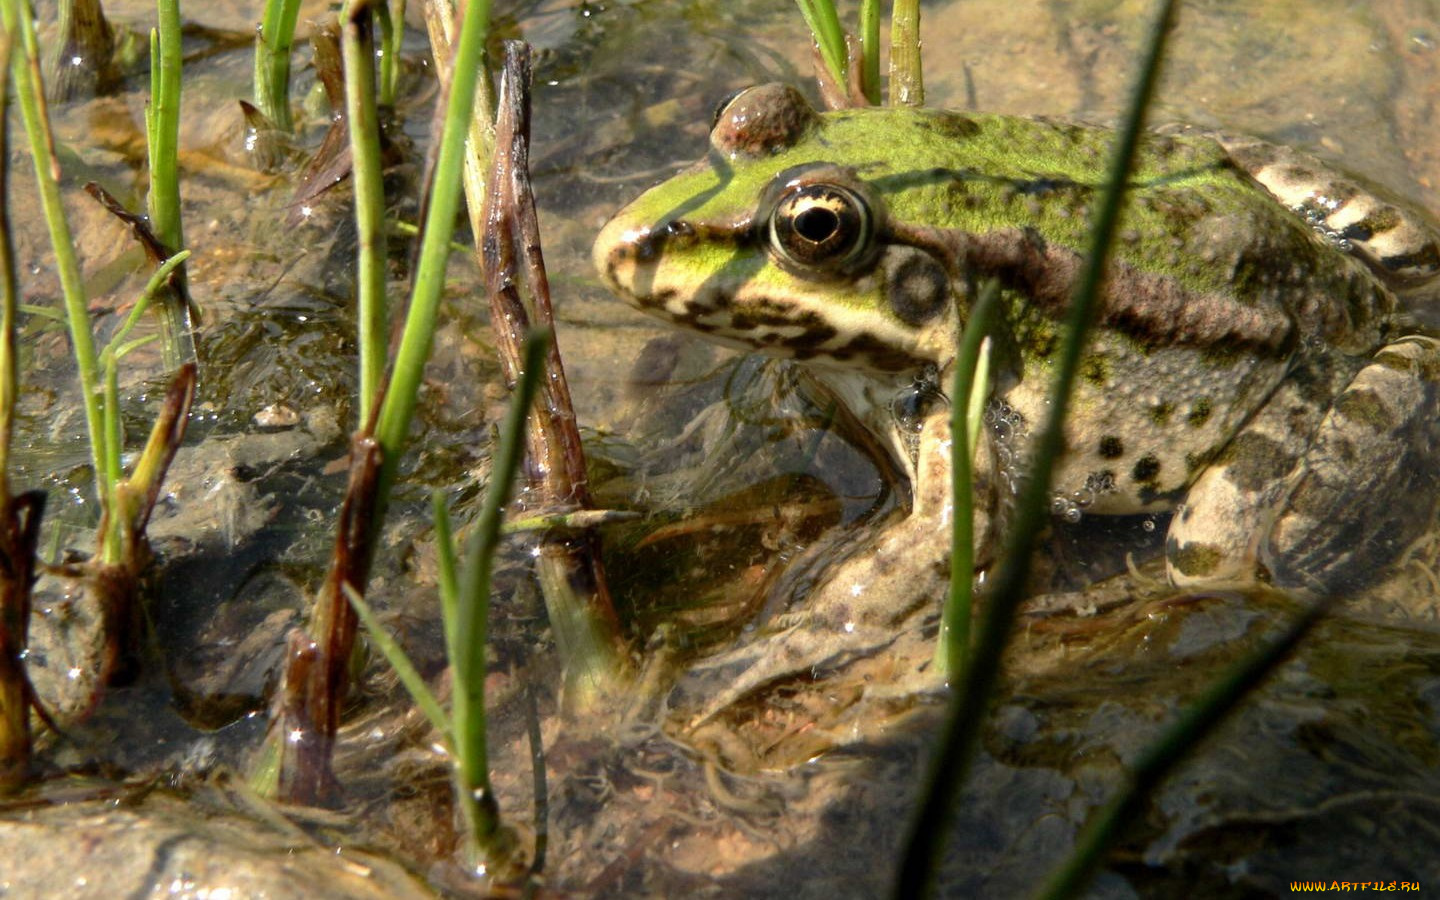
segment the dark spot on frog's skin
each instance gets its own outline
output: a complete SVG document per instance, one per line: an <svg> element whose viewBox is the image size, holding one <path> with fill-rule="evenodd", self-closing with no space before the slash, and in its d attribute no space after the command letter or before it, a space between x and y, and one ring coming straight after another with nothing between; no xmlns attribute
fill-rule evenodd
<svg viewBox="0 0 1440 900"><path fill-rule="evenodd" d="M1232 366L1242 359L1247 357L1247 349L1236 344L1217 344L1203 349L1202 360L1209 366L1215 368L1223 368ZM1241 279L1237 276L1231 279L1231 283L1239 283Z"/></svg>
<svg viewBox="0 0 1440 900"><path fill-rule="evenodd" d="M1139 483L1154 483L1158 476L1161 469L1161 463L1155 455L1148 454L1136 462L1132 471L1133 479Z"/></svg>
<svg viewBox="0 0 1440 900"><path fill-rule="evenodd" d="M1416 269L1431 273L1440 267L1440 249L1435 242L1431 241L1426 243L1423 247L1414 252L1383 257L1380 261L1382 266L1387 270L1392 272L1410 269Z"/></svg>
<svg viewBox="0 0 1440 900"><path fill-rule="evenodd" d="M972 119L956 112L938 112L922 119L919 124L922 129L951 140L961 141L973 138L981 132L981 127Z"/></svg>
<svg viewBox="0 0 1440 900"><path fill-rule="evenodd" d="M1366 425L1378 434L1389 432L1398 426L1396 421L1377 393L1372 390L1358 389L1350 389L1341 394L1336 400L1333 408L1336 414L1346 419Z"/></svg>
<svg viewBox="0 0 1440 900"><path fill-rule="evenodd" d="M1187 424L1194 428L1201 428L1208 422L1212 412L1212 404L1208 398L1202 398L1196 401L1187 417Z"/></svg>
<svg viewBox="0 0 1440 900"><path fill-rule="evenodd" d="M1205 543L1190 543L1181 548L1175 538L1167 540L1167 558L1172 566L1186 576L1201 577L1209 575L1217 569L1223 558L1223 552L1217 545Z"/></svg>
<svg viewBox="0 0 1440 900"><path fill-rule="evenodd" d="M913 249L893 268L887 266L886 297L897 317L908 325L919 326L930 321L944 309L949 293L949 280L943 266L929 254Z"/></svg>
<svg viewBox="0 0 1440 900"><path fill-rule="evenodd" d="M1094 386L1102 388L1108 384L1110 375L1108 359L1100 354L1093 354L1085 357L1081 362L1079 375L1087 382Z"/></svg>
<svg viewBox="0 0 1440 900"><path fill-rule="evenodd" d="M1206 467L1210 462L1212 454L1208 451L1204 452L1193 452L1185 454L1185 463L1187 473L1192 475Z"/></svg>
<svg viewBox="0 0 1440 900"><path fill-rule="evenodd" d="M1369 216L1342 229L1339 235L1349 240L1365 241L1371 239L1374 235L1383 233L1402 225L1402 219L1399 213L1392 207L1384 206L1379 208Z"/></svg>
<svg viewBox="0 0 1440 900"><path fill-rule="evenodd" d="M1023 197L1045 197L1062 194L1073 195L1076 199L1075 215L1085 218L1089 208L1083 206L1080 198L1089 198L1095 190L1089 185L1083 185L1068 179L1054 177L1012 181L1012 186L1016 195Z"/></svg>
<svg viewBox="0 0 1440 900"><path fill-rule="evenodd" d="M1107 459L1115 459L1124 455L1124 448L1122 440L1119 437L1111 435L1101 436L1098 447L1098 452L1101 457Z"/></svg>
<svg viewBox="0 0 1440 900"><path fill-rule="evenodd" d="M898 372L915 368L923 362L872 334L862 332L840 347L832 351L828 351L823 355L843 362L854 361L863 357L870 367L879 371Z"/></svg>
<svg viewBox="0 0 1440 900"><path fill-rule="evenodd" d="M1233 439L1216 459L1227 467L1226 477L1245 491L1257 491L1289 473L1294 465L1294 459L1279 442L1256 432L1242 432Z"/></svg>
<svg viewBox="0 0 1440 900"><path fill-rule="evenodd" d="M1167 402L1158 404L1151 408L1151 417L1154 424L1161 427L1167 425L1174 410L1173 404Z"/></svg>

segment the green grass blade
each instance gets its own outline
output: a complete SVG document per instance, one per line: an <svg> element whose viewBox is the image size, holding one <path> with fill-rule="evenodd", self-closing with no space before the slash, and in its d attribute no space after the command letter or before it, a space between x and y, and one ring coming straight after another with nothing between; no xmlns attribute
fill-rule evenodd
<svg viewBox="0 0 1440 900"><path fill-rule="evenodd" d="M523 365L500 436L500 443L492 458L492 467L484 503L468 546L458 594L460 600L456 625L460 653L451 660L454 671L454 702L452 706L457 752L465 782L471 789L489 790L484 691L489 591L504 510L509 501L525 443L525 421L531 409L543 375L550 337L548 331L536 331L527 337L523 350Z"/></svg>
<svg viewBox="0 0 1440 900"><path fill-rule="evenodd" d="M359 414L363 428L373 413L385 367L388 336L386 286L386 234L384 220L384 197L374 62L373 16L374 8L369 0L351 0L343 16L342 50L346 80L346 104L353 164L354 200L358 247L357 312L359 359Z"/></svg>
<svg viewBox="0 0 1440 900"><path fill-rule="evenodd" d="M183 54L178 0L157 0L158 28L151 31L151 96L145 115L150 182L147 204L151 230L168 251L174 253L184 248L178 165L178 150ZM159 312L165 365L171 371L196 358L192 323L186 295L177 290L163 297Z"/></svg>
<svg viewBox="0 0 1440 900"><path fill-rule="evenodd" d="M453 747L453 737L450 730L450 723L441 705L405 652L379 621L372 607L347 583L342 588L348 600L369 633L372 644L381 652L419 708L444 740Z"/></svg>
<svg viewBox="0 0 1440 900"><path fill-rule="evenodd" d="M289 104L290 55L302 0L267 0L263 20L257 35L254 71L254 90L255 106L281 131L288 133L294 130Z"/></svg>
<svg viewBox="0 0 1440 900"><path fill-rule="evenodd" d="M860 12L861 72L861 86L863 94L871 105L880 105L880 0L862 0Z"/></svg>
<svg viewBox="0 0 1440 900"><path fill-rule="evenodd" d="M1310 605L1276 640L1235 665L1213 685L1139 757L1120 792L1094 816L1078 836L1076 850L1052 875L1036 895L1037 900L1060 900L1078 896L1090 882L1122 828L1141 813L1146 798L1229 713L1287 659L1296 646L1328 612L1334 599Z"/></svg>
<svg viewBox="0 0 1440 900"><path fill-rule="evenodd" d="M11 63L17 98L20 106L62 290L90 440L92 465L96 474L97 496L103 509L109 504L110 485L106 485L107 457L113 455L118 459L118 447L110 454L107 444L96 352L88 314L88 305L73 240L60 196L59 183L60 174L40 76L40 54L34 27L34 13L28 0L0 0L0 18L8 35L18 35L23 52L14 54Z"/></svg>
<svg viewBox="0 0 1440 900"><path fill-rule="evenodd" d="M935 660L945 675L963 673L969 650L974 578L973 491L973 460L988 381L988 360L982 363L982 349L993 318L998 309L999 283L991 279L982 289L963 331L956 358L951 403L952 458L951 462L953 510L950 592L943 610Z"/></svg>
<svg viewBox="0 0 1440 900"><path fill-rule="evenodd" d="M473 0L465 5L460 34L455 47L453 73L446 110L446 118L435 165L417 270L403 333L376 430L384 455L376 506L376 521L381 522L418 400L419 387L431 349L449 250L459 203L465 144L490 15L489 0Z"/></svg>
<svg viewBox="0 0 1440 900"><path fill-rule="evenodd" d="M381 24L380 93L380 103L390 108L395 104L399 77L399 61L404 39L405 0L393 0L389 6L382 3L376 11Z"/></svg>
<svg viewBox="0 0 1440 900"><path fill-rule="evenodd" d="M947 720L898 873L894 896L908 898L931 895L951 804L968 771L999 674L1000 663L1024 592L1031 556L1047 515L1051 468L1063 443L1063 423L1088 331L1098 304L1107 256L1117 229L1127 182L1142 133L1144 116L1158 78L1164 47L1174 19L1175 0L1162 0L1150 37L1150 45L1122 128L1117 137L1107 184L1096 215L1089 251L1067 318L1067 340L1060 352L1049 416L1034 446L1034 468L1018 503L1013 529L991 590L975 648L958 688L952 691Z"/></svg>
<svg viewBox="0 0 1440 900"><path fill-rule="evenodd" d="M181 25L178 0L157 0L158 28L152 32L152 92L146 115L150 171L150 187L147 206L152 231L169 250L178 251L184 247L178 172L178 140L181 105L182 63Z"/></svg>
<svg viewBox="0 0 1440 900"><path fill-rule="evenodd" d="M821 56L835 83L843 88L847 84L848 56L844 31L840 24L833 0L796 0L801 12L811 31L813 38L820 50Z"/></svg>
<svg viewBox="0 0 1440 900"><path fill-rule="evenodd" d="M459 585L458 578L458 565L455 549L452 523L442 492L437 490L432 495L432 509L438 555L439 579L439 591L442 607L442 620L448 622L456 619L458 610ZM457 655L453 646L449 651L451 658Z"/></svg>
<svg viewBox="0 0 1440 900"><path fill-rule="evenodd" d="M127 316L120 329L114 334L101 353L102 359L108 354L116 354L116 350L138 324L145 312L160 293L162 288L170 277L191 255L191 251L185 250L172 256L159 265L148 280L145 288Z"/></svg>

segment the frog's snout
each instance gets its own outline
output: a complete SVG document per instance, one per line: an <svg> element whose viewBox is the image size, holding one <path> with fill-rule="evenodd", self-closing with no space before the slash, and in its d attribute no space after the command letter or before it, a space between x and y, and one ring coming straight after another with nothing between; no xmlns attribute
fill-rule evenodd
<svg viewBox="0 0 1440 900"><path fill-rule="evenodd" d="M695 245L702 239L696 228L687 221L677 219L654 226L638 226L618 215L603 227L594 245L593 263L610 288L633 304L643 309L651 309L665 304L668 292L657 289L656 280L662 259L672 258Z"/></svg>
<svg viewBox="0 0 1440 900"><path fill-rule="evenodd" d="M638 227L617 217L611 219L602 229L594 245L592 257L594 266L611 290L636 305L647 305L638 290L641 268L653 268L652 262L658 257L657 246L652 230L646 227Z"/></svg>

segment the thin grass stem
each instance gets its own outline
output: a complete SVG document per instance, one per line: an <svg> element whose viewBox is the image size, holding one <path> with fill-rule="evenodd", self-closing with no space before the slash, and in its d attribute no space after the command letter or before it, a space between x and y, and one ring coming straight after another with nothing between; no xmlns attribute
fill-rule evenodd
<svg viewBox="0 0 1440 900"><path fill-rule="evenodd" d="M357 296L357 318L359 357L359 412L362 428L373 412L385 368L387 331L385 198L383 188L374 60L373 15L384 6L375 7L369 0L351 0L343 16L342 49L346 79L346 104L353 164L354 200L358 247Z"/></svg>
<svg viewBox="0 0 1440 900"><path fill-rule="evenodd" d="M347 583L341 588L368 632L372 643L384 657L423 714L440 735L449 743L454 743L451 734L451 724L438 699L430 689L403 649L384 627L375 612L353 586Z"/></svg>
<svg viewBox="0 0 1440 900"><path fill-rule="evenodd" d="M167 259L158 266L149 279L139 298L132 307L120 329L112 336L105 349L101 351L102 358L108 354L114 354L122 341L132 332L155 299L160 296L168 280L191 255L190 250L183 250Z"/></svg>
<svg viewBox="0 0 1440 900"><path fill-rule="evenodd" d="M390 107L395 104L398 87L400 54L403 47L404 33L405 0L392 0L388 7L384 5L376 11L380 19L382 32L380 66L380 105Z"/></svg>
<svg viewBox="0 0 1440 900"><path fill-rule="evenodd" d="M90 326L84 285L59 190L60 172L40 75L40 53L34 27L34 13L28 0L0 0L0 17L8 34L19 36L23 52L12 56L12 72L52 245L66 310L91 447L91 459L96 478L96 496L103 508L110 501L110 486L104 481L110 468L107 464L107 437L94 341Z"/></svg>
<svg viewBox="0 0 1440 900"><path fill-rule="evenodd" d="M10 145L8 116L10 104L10 65L14 49L14 33L8 29L0 36L0 159L7 162L0 170L0 502L7 502L10 496L9 471L9 455L13 440L15 411L19 395L19 374L17 347L18 314L20 297L9 211L10 168L8 164Z"/></svg>
<svg viewBox="0 0 1440 900"><path fill-rule="evenodd" d="M951 399L951 485L953 506L950 590L942 615L935 660L946 676L963 672L969 651L974 582L974 556L973 461L978 435L978 423L988 386L988 360L981 360L991 322L998 307L999 283L991 279L982 289L965 325L957 353Z"/></svg>
<svg viewBox="0 0 1440 900"><path fill-rule="evenodd" d="M182 65L181 24L178 0L157 0L158 27L151 32L151 98L146 113L150 174L150 185L147 206L152 232L173 252L184 247L178 172L178 140L181 105Z"/></svg>
<svg viewBox="0 0 1440 900"><path fill-rule="evenodd" d="M458 562L455 550L453 528L443 493L437 490L432 495L432 508L438 557L439 578L438 585L441 604L442 621L457 621L459 599ZM449 644L450 633L447 629L447 657L453 659L459 655L460 648Z"/></svg>
<svg viewBox="0 0 1440 900"><path fill-rule="evenodd" d="M484 691L490 583L501 532L500 526L525 445L526 433L525 421L530 412L545 369L544 362L551 338L547 330L538 330L527 336L524 346L522 368L500 436L500 443L492 458L492 470L482 509L468 546L458 594L460 602L455 626L459 655L452 658L454 682L454 702L452 708L457 753L468 801L477 803L475 823L481 846L497 827L489 780Z"/></svg>
<svg viewBox="0 0 1440 900"><path fill-rule="evenodd" d="M1197 745L1222 722L1229 713L1287 659L1296 646L1327 613L1334 601L1333 597L1311 605L1287 627L1280 637L1231 667L1223 677L1210 685L1198 700L1152 744L1139 755L1119 793L1093 816L1079 835L1075 850L1053 873L1036 895L1037 900L1059 900L1079 896L1095 875L1107 851L1127 824L1138 816L1146 799Z"/></svg>
<svg viewBox="0 0 1440 900"><path fill-rule="evenodd" d="M150 33L151 63L151 97L145 113L150 179L147 207L152 232L168 252L174 253L184 248L184 238L178 168L178 152L183 54L178 0L157 0L158 27ZM163 296L160 311L163 356L167 369L173 371L196 356L190 311L186 294L176 289Z"/></svg>
<svg viewBox="0 0 1440 900"><path fill-rule="evenodd" d="M861 74L861 86L863 94L871 105L880 105L880 0L862 0L860 12Z"/></svg>
<svg viewBox="0 0 1440 900"><path fill-rule="evenodd" d="M968 771L999 675L1000 664L1021 602L1036 540L1046 521L1052 466L1063 444L1063 428L1072 386L1098 302L1110 246L1117 230L1128 180L1141 138L1145 113L1158 78L1166 41L1174 20L1175 0L1161 0L1127 115L1116 138L1108 179L1094 222L1089 250L1066 319L1067 337L1058 360L1049 414L1033 450L1034 467L1018 502L1012 533L1005 547L969 664L957 688L951 692L946 722L898 871L894 894L899 899L931 895L953 800Z"/></svg>
<svg viewBox="0 0 1440 900"><path fill-rule="evenodd" d="M833 0L796 0L834 83L843 87L847 82L848 60L845 33L840 24Z"/></svg>
<svg viewBox="0 0 1440 900"><path fill-rule="evenodd" d="M433 173L423 237L408 313L376 429L384 456L378 487L375 520L381 522L418 400L419 387L432 344L451 237L460 198L460 181L464 160L464 148L490 16L489 0L473 0L465 5L460 34L456 44L444 127Z"/></svg>

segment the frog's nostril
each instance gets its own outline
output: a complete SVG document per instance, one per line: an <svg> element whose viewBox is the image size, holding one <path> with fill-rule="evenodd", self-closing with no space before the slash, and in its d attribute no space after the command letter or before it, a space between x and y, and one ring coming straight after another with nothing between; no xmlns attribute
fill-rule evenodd
<svg viewBox="0 0 1440 900"><path fill-rule="evenodd" d="M660 257L664 251L692 246L697 240L695 230L691 224L682 220L675 220L640 234L634 235L631 239L637 261L650 262Z"/></svg>

